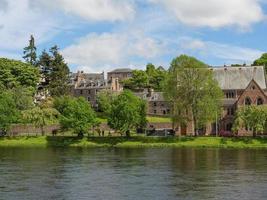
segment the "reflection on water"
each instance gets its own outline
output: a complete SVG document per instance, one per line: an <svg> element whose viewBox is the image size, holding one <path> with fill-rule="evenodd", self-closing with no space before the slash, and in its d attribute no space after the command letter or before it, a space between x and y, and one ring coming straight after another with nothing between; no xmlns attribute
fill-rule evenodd
<svg viewBox="0 0 267 200"><path fill-rule="evenodd" d="M86 199L107 200L129 199L133 200L146 199L160 199L164 200L181 199L238 199L242 200L261 199L267 199L267 150L237 150L215 149L59 149L31 149L1 148L0 153L0 199L46 199Z"/></svg>

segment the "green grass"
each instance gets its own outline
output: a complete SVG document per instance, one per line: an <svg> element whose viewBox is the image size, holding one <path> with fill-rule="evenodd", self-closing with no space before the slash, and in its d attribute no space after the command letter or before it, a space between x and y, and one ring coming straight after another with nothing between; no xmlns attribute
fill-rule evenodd
<svg viewBox="0 0 267 200"><path fill-rule="evenodd" d="M153 123L170 123L171 122L171 118L165 117L159 117L151 116L147 116L147 118L148 122Z"/></svg>
<svg viewBox="0 0 267 200"><path fill-rule="evenodd" d="M161 117L151 116L147 116L147 118L148 122L153 123L169 123L171 122L171 118L167 117ZM103 113L98 112L97 115L98 120L102 123L106 123L107 121L107 120Z"/></svg>
<svg viewBox="0 0 267 200"><path fill-rule="evenodd" d="M0 147L43 147L43 148L51 146L54 147L84 147L88 148L103 147L130 148L151 148L155 147L159 148L166 147L173 147L178 148L182 147L211 148L267 148L267 138L226 138L204 137L156 137L136 136L128 138L124 137L86 137L82 139L75 137L69 137L58 136L56 137L49 136L45 137L10 137L0 138Z"/></svg>

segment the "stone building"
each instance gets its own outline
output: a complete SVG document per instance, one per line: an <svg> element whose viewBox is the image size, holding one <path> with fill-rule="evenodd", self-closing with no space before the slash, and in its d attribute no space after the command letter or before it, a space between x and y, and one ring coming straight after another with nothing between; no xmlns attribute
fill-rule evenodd
<svg viewBox="0 0 267 200"><path fill-rule="evenodd" d="M147 101L147 114L153 116L170 116L171 112L171 108L169 104L164 98L163 92L156 92L152 89L145 89L141 92L137 92L134 94L142 99Z"/></svg>
<svg viewBox="0 0 267 200"><path fill-rule="evenodd" d="M234 121L236 112L240 107L248 105L260 105L267 104L267 94L266 79L265 74L264 67L260 66L246 66L242 67L216 67L209 69L213 71L213 74L224 94L222 114L221 115L217 122L217 134L230 134ZM199 134L214 135L216 134L216 123L208 124L205 129L199 130ZM182 135L192 135L193 133L192 123L188 123L187 127L177 127L177 134ZM244 129L239 130L238 135L252 135L252 131Z"/></svg>
<svg viewBox="0 0 267 200"><path fill-rule="evenodd" d="M133 77L132 76L132 70L129 68L119 68L107 73L107 78L108 82L111 82L113 78L114 79L118 79L120 83L120 81Z"/></svg>
<svg viewBox="0 0 267 200"><path fill-rule="evenodd" d="M76 97L80 97L81 96L88 100L91 104L93 108L97 109L98 105L97 104L97 95L100 91L104 90L108 90L116 92L119 92L123 90L123 88L119 81L119 77L110 77L110 81L106 80L105 77L104 72L100 73L84 73L83 71L79 71L76 73L72 73L70 74L70 78L71 94Z"/></svg>
<svg viewBox="0 0 267 200"><path fill-rule="evenodd" d="M71 73L70 77L71 93L73 96L80 97L80 96L84 97L91 103L92 107L96 108L97 106L97 94L102 90L106 90L110 89L110 86L105 79L104 74L104 72L100 73L84 73L83 71L79 71L76 73Z"/></svg>
<svg viewBox="0 0 267 200"><path fill-rule="evenodd" d="M234 120L235 114L240 107L247 105L258 105L267 104L267 95L266 78L265 74L264 67L260 66L246 66L244 67L225 67L213 68L214 78L218 81L219 85L223 91L224 95L223 104L223 112L218 124L218 128L219 132L231 132ZM207 134L215 134L215 128L217 127L213 124L209 130L207 130ZM238 133L239 135L252 134L249 130L242 129Z"/></svg>

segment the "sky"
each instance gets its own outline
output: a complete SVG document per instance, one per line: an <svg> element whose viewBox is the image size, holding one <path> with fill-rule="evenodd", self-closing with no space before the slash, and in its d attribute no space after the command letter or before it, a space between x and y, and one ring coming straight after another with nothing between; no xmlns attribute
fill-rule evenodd
<svg viewBox="0 0 267 200"><path fill-rule="evenodd" d="M5 57L22 60L23 47L27 46L30 35L34 35L39 54L44 49L48 50L52 45L58 45L62 54L72 71L83 70L87 72L100 72L118 68L127 67L139 69L144 69L147 63L152 63L157 66L168 68L172 59L182 54L193 56L211 66L218 66L234 64L249 64L267 50L267 0L0 0L0 57Z"/></svg>

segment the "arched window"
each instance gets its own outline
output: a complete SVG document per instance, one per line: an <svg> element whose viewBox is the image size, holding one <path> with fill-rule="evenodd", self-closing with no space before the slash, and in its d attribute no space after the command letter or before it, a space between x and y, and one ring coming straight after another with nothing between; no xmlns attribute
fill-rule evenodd
<svg viewBox="0 0 267 200"><path fill-rule="evenodd" d="M251 105L251 99L248 97L246 97L245 101L245 105Z"/></svg>
<svg viewBox="0 0 267 200"><path fill-rule="evenodd" d="M263 103L263 99L260 97L258 97L257 100L257 105L262 105Z"/></svg>

